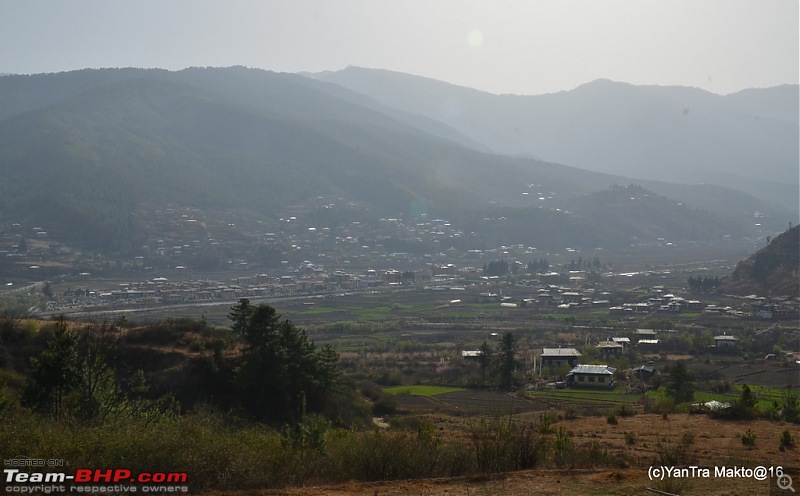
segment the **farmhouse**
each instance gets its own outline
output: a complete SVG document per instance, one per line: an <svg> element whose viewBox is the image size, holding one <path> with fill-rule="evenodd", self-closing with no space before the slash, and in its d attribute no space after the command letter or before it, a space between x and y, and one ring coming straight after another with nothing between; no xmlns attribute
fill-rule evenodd
<svg viewBox="0 0 800 496"><path fill-rule="evenodd" d="M632 375L637 378L645 382L649 381L650 378L655 374L656 370L654 366L649 364L636 367L632 369Z"/></svg>
<svg viewBox="0 0 800 496"><path fill-rule="evenodd" d="M624 349L623 344L608 340L609 341L602 342L597 345L603 355L613 355L618 356L622 354Z"/></svg>
<svg viewBox="0 0 800 496"><path fill-rule="evenodd" d="M567 365L573 367L577 366L578 358L583 355L577 350L573 348L543 348L541 354L541 367L555 367Z"/></svg>
<svg viewBox="0 0 800 496"><path fill-rule="evenodd" d="M733 336L724 334L722 335L714 336L715 346L717 351L724 352L728 352L735 351L737 347L738 339Z"/></svg>
<svg viewBox="0 0 800 496"><path fill-rule="evenodd" d="M625 347L629 347L631 343L631 342L630 338L626 337L612 337L611 340L612 342L620 344L623 346L623 352L625 351Z"/></svg>
<svg viewBox="0 0 800 496"><path fill-rule="evenodd" d="M579 292L564 292L560 294L561 298L561 303L563 304L580 303L582 296Z"/></svg>
<svg viewBox="0 0 800 496"><path fill-rule="evenodd" d="M573 386L598 387L614 387L613 375L616 369L605 365L578 365L569 372L566 377L566 384Z"/></svg>
<svg viewBox="0 0 800 496"><path fill-rule="evenodd" d="M483 354L482 350L463 350L461 353L463 359L470 361L479 361Z"/></svg>

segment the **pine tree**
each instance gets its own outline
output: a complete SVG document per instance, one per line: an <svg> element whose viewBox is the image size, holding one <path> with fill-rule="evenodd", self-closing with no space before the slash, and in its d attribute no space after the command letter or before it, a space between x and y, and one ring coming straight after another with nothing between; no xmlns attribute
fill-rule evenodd
<svg viewBox="0 0 800 496"><path fill-rule="evenodd" d="M497 371L499 378L499 387L504 390L511 390L514 384L514 374L517 364L515 358L517 343L512 332L504 333L498 346L498 352L496 360Z"/></svg>

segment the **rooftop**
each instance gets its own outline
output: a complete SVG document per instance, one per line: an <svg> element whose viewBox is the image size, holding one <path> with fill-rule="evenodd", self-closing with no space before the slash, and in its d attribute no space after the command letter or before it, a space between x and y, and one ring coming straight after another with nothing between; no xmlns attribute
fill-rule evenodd
<svg viewBox="0 0 800 496"><path fill-rule="evenodd" d="M583 355L577 350L573 348L543 348L541 355L543 357L579 357Z"/></svg>
<svg viewBox="0 0 800 496"><path fill-rule="evenodd" d="M617 370L606 365L578 365L570 371L568 375L571 374L583 374L606 375L612 375Z"/></svg>

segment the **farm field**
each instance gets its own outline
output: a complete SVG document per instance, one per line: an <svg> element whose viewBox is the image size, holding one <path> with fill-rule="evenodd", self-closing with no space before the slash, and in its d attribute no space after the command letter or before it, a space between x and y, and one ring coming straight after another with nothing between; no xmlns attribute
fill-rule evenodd
<svg viewBox="0 0 800 496"><path fill-rule="evenodd" d="M428 396L401 395L396 397L399 412L416 415L428 413L437 413L461 417L506 415L510 412L518 413L544 410L548 406L542 402L523 399L493 390L483 390L469 389Z"/></svg>
<svg viewBox="0 0 800 496"><path fill-rule="evenodd" d="M447 393L459 392L465 390L462 388L436 386L397 386L395 387L391 387L384 390L387 393L394 396L402 395L430 397Z"/></svg>

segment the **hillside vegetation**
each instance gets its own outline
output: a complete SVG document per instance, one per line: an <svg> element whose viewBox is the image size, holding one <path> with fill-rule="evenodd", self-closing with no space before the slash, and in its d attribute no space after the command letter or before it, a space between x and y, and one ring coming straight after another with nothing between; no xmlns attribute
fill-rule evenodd
<svg viewBox="0 0 800 496"><path fill-rule="evenodd" d="M736 268L730 277L724 281L720 290L729 294L744 295L757 294L761 295L797 297L800 293L800 226L794 226L775 238L766 246L748 258L738 263Z"/></svg>
<svg viewBox="0 0 800 496"><path fill-rule="evenodd" d="M615 197L629 193L610 187L631 182L625 178L534 160L488 154L463 145L470 139L434 121L393 110L334 85L299 76L240 68L190 69L178 72L130 69L91 70L31 76L6 76L0 83L0 226L23 221L44 227L53 239L104 251L130 253L147 237L140 210L146 207L162 208L171 205L214 210L274 220L290 205L312 205L321 197L363 204L373 217L427 215L464 220L490 243L528 243L564 248L569 245L624 247L650 236L697 242L718 242L725 236L741 239L754 235L752 225L736 210L725 212L725 205L737 204L767 212L764 222L783 221L786 213L735 192L717 191L718 207L681 205L654 194L635 194L638 208L625 210ZM499 207L513 223L480 223ZM705 199L703 192L671 188L680 196Z"/></svg>

